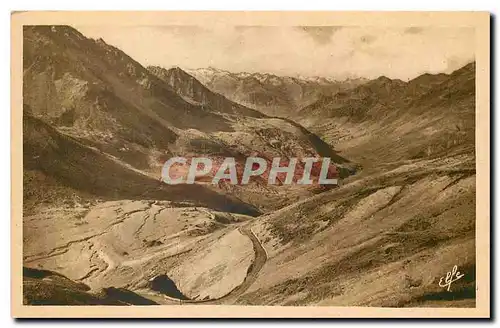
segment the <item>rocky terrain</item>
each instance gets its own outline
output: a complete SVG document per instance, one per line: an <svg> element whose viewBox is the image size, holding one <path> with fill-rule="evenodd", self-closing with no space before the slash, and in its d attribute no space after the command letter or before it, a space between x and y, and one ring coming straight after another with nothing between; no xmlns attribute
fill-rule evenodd
<svg viewBox="0 0 500 328"><path fill-rule="evenodd" d="M362 84L360 80L340 87L334 80L278 78L232 73L239 82L238 93L219 90L207 73L143 66L103 40L91 40L68 26L31 26L24 29L23 188L23 224L24 304L52 304L137 305L160 304L343 305L398 307L431 306L472 307L475 303L475 156L474 149L475 95L474 62L450 74L424 74L408 82L381 77ZM330 157L342 185L327 189L323 186L268 185L263 177L246 185L212 184L168 185L159 181L163 161L173 156L206 156L215 160L230 156L241 162L248 156L275 157ZM466 275L447 291L437 283L455 264ZM262 86L281 85L284 94L263 86L259 91L272 101L259 101L241 80L254 79ZM297 84L301 87L283 87L283 83ZM249 102L239 97L248 93Z"/></svg>

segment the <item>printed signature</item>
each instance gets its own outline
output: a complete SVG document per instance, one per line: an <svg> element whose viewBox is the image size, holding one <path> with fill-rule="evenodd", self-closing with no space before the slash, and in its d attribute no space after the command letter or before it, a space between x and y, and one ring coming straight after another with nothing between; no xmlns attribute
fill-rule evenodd
<svg viewBox="0 0 500 328"><path fill-rule="evenodd" d="M466 274L461 274L458 270L458 269L457 265L455 265L450 273L448 271L445 277L441 277L439 281L439 286L442 287L447 287L447 291L450 291L451 284L456 281L462 278ZM443 280L444 278L444 282L443 284Z"/></svg>

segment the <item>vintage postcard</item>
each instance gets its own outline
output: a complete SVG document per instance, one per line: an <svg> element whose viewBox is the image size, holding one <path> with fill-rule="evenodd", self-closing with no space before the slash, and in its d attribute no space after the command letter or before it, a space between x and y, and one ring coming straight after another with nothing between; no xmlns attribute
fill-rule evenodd
<svg viewBox="0 0 500 328"><path fill-rule="evenodd" d="M16 12L12 13L12 313L14 317L127 317L197 318L202 317L291 318L295 317L414 318L490 317L489 91L490 14L483 12Z"/></svg>

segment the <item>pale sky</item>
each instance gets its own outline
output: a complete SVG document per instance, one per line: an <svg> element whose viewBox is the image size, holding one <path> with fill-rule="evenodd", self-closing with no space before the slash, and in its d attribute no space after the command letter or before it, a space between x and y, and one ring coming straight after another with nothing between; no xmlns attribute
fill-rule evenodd
<svg viewBox="0 0 500 328"><path fill-rule="evenodd" d="M139 26L135 27L107 26L75 26L78 30L88 37L104 39L108 43L117 47L145 66L150 65L157 65L165 67L178 66L182 68L204 68L210 66L234 72L266 72L282 75L324 76L337 78L356 77L374 78L383 75L392 78L407 80L426 72L433 73L443 72L448 73L474 60L475 41L473 28L425 27L397 28L363 27L310 27L222 26L218 27L184 26Z"/></svg>

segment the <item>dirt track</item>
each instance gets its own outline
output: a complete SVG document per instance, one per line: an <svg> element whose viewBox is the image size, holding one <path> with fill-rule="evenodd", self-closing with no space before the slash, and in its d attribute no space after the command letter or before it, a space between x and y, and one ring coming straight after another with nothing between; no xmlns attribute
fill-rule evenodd
<svg viewBox="0 0 500 328"><path fill-rule="evenodd" d="M258 239L255 235L248 224L244 226L239 228L239 231L249 237L252 242L255 255L254 260L249 269L243 283L234 289L228 294L216 300L212 300L211 304L232 303L244 292L253 284L262 268L267 260L267 255L265 250Z"/></svg>
<svg viewBox="0 0 500 328"><path fill-rule="evenodd" d="M260 242L251 229L250 225L246 225L239 228L239 231L243 234L249 237L252 242L255 255L254 261L249 268L246 276L242 284L241 284L225 295L217 299L201 300L182 300L157 294L155 295L143 293L140 294L161 304L169 304L173 305L184 304L231 304L253 284L262 268L267 260L267 254Z"/></svg>

